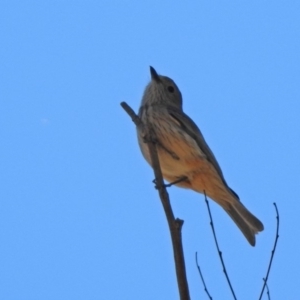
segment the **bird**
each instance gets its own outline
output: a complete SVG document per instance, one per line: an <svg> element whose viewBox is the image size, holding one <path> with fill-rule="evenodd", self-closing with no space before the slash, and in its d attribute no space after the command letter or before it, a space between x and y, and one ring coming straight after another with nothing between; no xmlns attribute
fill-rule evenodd
<svg viewBox="0 0 300 300"><path fill-rule="evenodd" d="M166 76L159 75L154 68L150 66L151 79L144 92L140 106L138 115L142 123L151 127L155 134L156 138L156 145L163 178L179 187L189 189L199 193L204 194L221 206L236 224L251 245L255 246L256 241L255 234L264 230L262 222L249 211L241 202L238 195L230 188L225 179L222 170L213 153L206 142L199 128L189 116L184 113L182 95L178 87L172 79ZM145 138L145 132L141 127L137 127L138 142L142 153L147 162L151 165L151 160L149 150Z"/></svg>

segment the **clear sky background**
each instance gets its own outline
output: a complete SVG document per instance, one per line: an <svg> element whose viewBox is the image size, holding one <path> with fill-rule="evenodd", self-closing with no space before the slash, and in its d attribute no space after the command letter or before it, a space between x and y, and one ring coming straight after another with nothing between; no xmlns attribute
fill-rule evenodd
<svg viewBox="0 0 300 300"><path fill-rule="evenodd" d="M300 1L180 1L146 1L0 1L0 113L0 163L1 167L0 214L0 299L103 299L107 300L126 299L178 299L178 294L169 232L161 204L152 182L153 172L142 157L137 144L135 126L118 103L125 101L137 111L144 88L150 79L149 64L160 73L173 78L183 93L184 110L198 124L221 166L227 181L248 208L263 221L266 230L257 237L257 246L252 248L228 216L216 205L210 202L219 241L238 300L258 299L274 241L276 222L273 202L277 202L281 220L279 243L269 281L271 300L300 299L299 259L300 245L299 215L300 211L300 132L299 118L300 110ZM208 288L214 299L232 299L215 248L203 195L172 186L169 191L175 215L185 221L182 234L191 299L207 299L198 275L195 260L196 250Z"/></svg>

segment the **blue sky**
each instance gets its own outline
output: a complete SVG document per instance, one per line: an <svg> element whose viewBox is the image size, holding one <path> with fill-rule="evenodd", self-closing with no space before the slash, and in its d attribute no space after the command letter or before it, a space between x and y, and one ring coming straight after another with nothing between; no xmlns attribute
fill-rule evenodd
<svg viewBox="0 0 300 300"><path fill-rule="evenodd" d="M152 183L153 173L140 154L134 125L118 103L125 101L137 111L144 88L150 79L149 64L160 73L173 78L183 93L184 110L198 124L221 166L227 181L248 208L263 221L266 230L257 236L257 245L253 249L226 214L215 204L211 203L218 238L238 300L258 299L274 240L276 222L273 202L277 202L281 220L279 243L269 281L271 300L299 299L299 259L300 129L299 121L300 41L299 1L198 1L151 1L1 1L0 6L0 93L1 105L0 132L1 198L0 221L0 299L144 299L178 299L178 295L169 233L162 207ZM210 292L214 299L231 299L214 244L203 195L173 187L169 191L175 215L185 221L182 234L191 299L206 299L195 264L195 252L198 251L199 261Z"/></svg>

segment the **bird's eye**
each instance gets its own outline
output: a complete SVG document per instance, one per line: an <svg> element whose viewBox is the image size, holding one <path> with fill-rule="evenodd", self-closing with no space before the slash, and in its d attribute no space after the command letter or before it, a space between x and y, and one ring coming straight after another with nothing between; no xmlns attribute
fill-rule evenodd
<svg viewBox="0 0 300 300"><path fill-rule="evenodd" d="M174 87L172 86L168 86L168 88L167 88L170 93L173 93L174 91Z"/></svg>

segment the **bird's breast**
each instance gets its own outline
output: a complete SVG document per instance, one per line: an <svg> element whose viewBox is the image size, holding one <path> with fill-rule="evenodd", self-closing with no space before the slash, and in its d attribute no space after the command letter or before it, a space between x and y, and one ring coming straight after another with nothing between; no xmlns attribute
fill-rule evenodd
<svg viewBox="0 0 300 300"><path fill-rule="evenodd" d="M161 168L164 176L172 175L173 176L181 176L194 171L195 170L199 170L206 167L206 158L194 139L183 130L169 115L163 111L157 111L149 109L145 111L140 116L144 124L150 124L156 135L157 141L157 147ZM151 164L150 156L147 144L143 140L140 132L139 135L139 141L140 147L145 158Z"/></svg>

